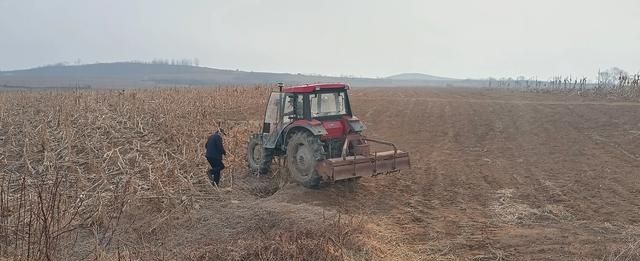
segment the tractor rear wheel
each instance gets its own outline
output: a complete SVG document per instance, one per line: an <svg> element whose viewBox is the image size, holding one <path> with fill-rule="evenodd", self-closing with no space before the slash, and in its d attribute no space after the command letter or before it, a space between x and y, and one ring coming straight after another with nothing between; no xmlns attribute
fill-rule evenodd
<svg viewBox="0 0 640 261"><path fill-rule="evenodd" d="M292 178L298 183L309 188L315 188L320 184L321 178L315 169L318 162L324 160L325 154L323 147L318 137L314 136L308 132L304 131L302 132L296 132L289 138L287 146L287 166Z"/></svg>
<svg viewBox="0 0 640 261"><path fill-rule="evenodd" d="M254 171L258 171L262 163L263 153L263 148L261 139L258 137L253 136L250 139L247 146L247 164L250 170Z"/></svg>

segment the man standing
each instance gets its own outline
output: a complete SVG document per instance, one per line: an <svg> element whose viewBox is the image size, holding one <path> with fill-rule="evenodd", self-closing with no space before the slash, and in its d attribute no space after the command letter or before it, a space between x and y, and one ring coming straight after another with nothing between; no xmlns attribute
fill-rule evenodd
<svg viewBox="0 0 640 261"><path fill-rule="evenodd" d="M226 135L226 134L223 128L219 128L218 130L209 137L205 146L206 150L206 157L212 169L209 172L209 177L211 181L213 186L218 186L220 180L221 172L225 167L222 160L224 154L226 157L226 152L223 146L222 136L219 134Z"/></svg>

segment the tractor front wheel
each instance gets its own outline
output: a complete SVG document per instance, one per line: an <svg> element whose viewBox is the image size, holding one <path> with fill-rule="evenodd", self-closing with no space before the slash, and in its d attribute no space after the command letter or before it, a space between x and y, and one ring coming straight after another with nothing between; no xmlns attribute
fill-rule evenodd
<svg viewBox="0 0 640 261"><path fill-rule="evenodd" d="M320 184L321 178L315 169L318 162L324 160L325 154L323 147L318 137L314 136L307 132L296 132L289 138L287 146L287 166L292 178L298 183L309 188L315 188Z"/></svg>
<svg viewBox="0 0 640 261"><path fill-rule="evenodd" d="M263 154L263 150L261 138L258 136L252 136L249 141L247 147L247 164L250 170L254 171L258 171L262 163Z"/></svg>

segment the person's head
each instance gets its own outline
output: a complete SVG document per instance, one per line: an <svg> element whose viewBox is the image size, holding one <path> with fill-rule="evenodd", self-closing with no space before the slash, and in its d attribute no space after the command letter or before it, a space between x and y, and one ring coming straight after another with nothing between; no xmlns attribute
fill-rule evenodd
<svg viewBox="0 0 640 261"><path fill-rule="evenodd" d="M226 135L225 129L221 127L218 129L218 132L222 134L222 135Z"/></svg>

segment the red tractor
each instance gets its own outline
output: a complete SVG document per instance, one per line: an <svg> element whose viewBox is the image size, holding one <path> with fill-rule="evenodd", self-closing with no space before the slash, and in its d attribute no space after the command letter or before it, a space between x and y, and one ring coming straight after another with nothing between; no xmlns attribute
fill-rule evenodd
<svg viewBox="0 0 640 261"><path fill-rule="evenodd" d="M269 173L273 156L284 156L286 167L293 179L306 187L315 188L322 182L329 182L388 173L410 168L409 153L398 150L394 144L367 138L361 134L365 129L364 125L352 112L348 95L349 85L338 83L336 84L311 84L289 87L279 84L279 90L271 93L267 106L261 133L252 135L248 145L247 160L250 168L263 174ZM370 142L392 147L394 150L379 152L370 152Z"/></svg>

